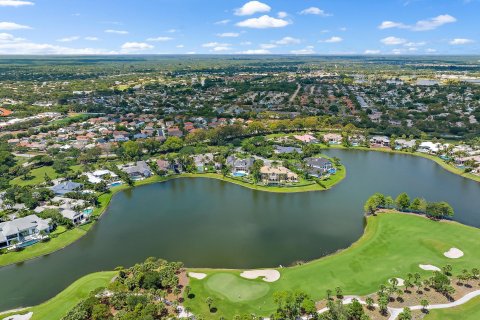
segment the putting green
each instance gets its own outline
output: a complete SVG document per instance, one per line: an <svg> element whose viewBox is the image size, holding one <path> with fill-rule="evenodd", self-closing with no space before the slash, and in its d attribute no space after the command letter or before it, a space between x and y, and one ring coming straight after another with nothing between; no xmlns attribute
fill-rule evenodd
<svg viewBox="0 0 480 320"><path fill-rule="evenodd" d="M225 273L217 273L207 280L205 285L214 292L223 296L232 302L241 302L255 300L264 296L269 292L269 288L268 284L254 280L246 280L233 274Z"/></svg>
<svg viewBox="0 0 480 320"><path fill-rule="evenodd" d="M341 287L345 295L365 295L376 291L381 284L385 284L392 277L406 278L408 273L419 273L424 276L431 275L431 271L426 271L419 268L419 264L430 264L440 267L451 264L455 275L463 269L480 268L480 256L478 252L478 243L480 243L480 230L453 222L436 222L419 216L394 213L386 213L368 217L364 235L347 249L300 266L280 269L281 279L273 283L262 283L270 288L269 293L256 299L252 295L247 303L224 298L229 294L226 288L214 290L200 281L191 282L192 291L197 298L189 300L185 303L196 314L205 315L209 314L204 302L205 297L211 297L216 301L217 315L232 319L233 315L254 313L263 316L269 316L275 309L272 294L277 291L288 290L302 290L309 294L317 301L324 298L326 290ZM458 248L466 254L461 259L449 259L442 254L453 247ZM219 274L229 273L234 276L241 272L209 269L191 270L206 273L212 278ZM242 292L251 290L255 281L247 281L242 287ZM224 286L230 288L230 284L225 283Z"/></svg>

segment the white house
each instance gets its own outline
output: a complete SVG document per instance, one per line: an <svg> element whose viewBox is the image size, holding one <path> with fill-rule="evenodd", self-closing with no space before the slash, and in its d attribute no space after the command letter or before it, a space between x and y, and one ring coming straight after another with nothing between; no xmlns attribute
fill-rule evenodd
<svg viewBox="0 0 480 320"><path fill-rule="evenodd" d="M37 240L41 238L40 232L44 230L47 234L52 230L51 219L42 219L35 215L30 215L28 216L10 221L0 223L0 248L9 247L14 240L19 244L34 240Z"/></svg>

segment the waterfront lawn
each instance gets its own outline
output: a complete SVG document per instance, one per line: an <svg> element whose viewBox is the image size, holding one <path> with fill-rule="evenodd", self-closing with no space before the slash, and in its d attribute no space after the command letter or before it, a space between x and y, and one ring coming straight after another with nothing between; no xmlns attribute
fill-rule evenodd
<svg viewBox="0 0 480 320"><path fill-rule="evenodd" d="M194 313L209 316L209 311L204 301L206 297L212 297L218 310L216 316L230 318L237 314L255 313L262 316L267 316L274 311L272 292L284 290L303 290L312 296L315 301L325 298L326 290L341 287L345 295L366 295L374 292L391 277L405 278L408 273L419 273L426 276L432 273L419 268L418 264L430 264L440 267L451 263L454 275L465 268L480 267L480 256L477 251L480 240L480 230L453 222L435 222L420 216L395 213L384 213L374 217L369 217L364 235L348 249L327 257L299 266L280 269L281 277L276 283L266 283L270 289L269 294L246 303L237 303L208 285L207 279L219 273L228 273L239 278L240 270L220 270L204 269L191 271L207 273L208 277L204 280L191 280L192 293L196 296L192 299L186 299L186 305L190 307ZM464 257L454 260L446 258L443 253L453 247L457 247L465 253ZM243 295L246 289L243 284L241 287L232 286L228 295Z"/></svg>
<svg viewBox="0 0 480 320"><path fill-rule="evenodd" d="M446 309L441 309L431 310L428 315L423 320L430 320L453 319L472 320L476 320L480 319L480 297L477 297L460 306L452 308Z"/></svg>
<svg viewBox="0 0 480 320"><path fill-rule="evenodd" d="M44 255L45 255L63 248L70 244L82 236L87 233L92 224L91 223L86 225L69 230L66 230L64 227L60 226L51 234L51 239L47 242L41 242L25 248L18 252L11 252L0 255L0 267L11 264L17 263Z"/></svg>

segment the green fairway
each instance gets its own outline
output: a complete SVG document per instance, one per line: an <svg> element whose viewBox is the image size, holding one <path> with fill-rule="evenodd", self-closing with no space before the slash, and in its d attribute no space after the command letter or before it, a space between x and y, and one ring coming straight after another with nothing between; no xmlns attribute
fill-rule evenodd
<svg viewBox="0 0 480 320"><path fill-rule="evenodd" d="M465 304L454 308L447 309L443 309L431 310L429 314L423 320L444 320L451 319L472 320L476 320L480 319L480 297L476 297Z"/></svg>
<svg viewBox="0 0 480 320"><path fill-rule="evenodd" d="M418 264L430 264L440 267L451 263L455 273L464 268L480 267L480 256L477 249L480 242L480 233L478 229L453 222L437 222L418 216L392 213L369 217L365 233L360 240L347 249L338 253L300 266L280 269L281 277L279 281L272 283L265 283L270 289L271 293L282 290L302 290L310 294L316 301L325 297L325 291L340 286L346 295L354 294L363 295L374 292L391 277L405 278L408 273L418 272L423 275L431 274L419 268ZM206 315L208 311L203 300L209 295L217 302L218 315L230 318L236 314L255 313L266 317L275 309L271 294L248 302L247 304L237 303L227 298L225 294L211 289L207 281L195 280L191 284L195 299L187 299L186 303L195 313ZM442 253L455 246L465 253L464 257L454 260L446 258ZM224 274L226 271L208 270L194 270L206 273L212 278L218 273ZM239 271L227 271L240 280ZM242 287L242 293L247 289Z"/></svg>
<svg viewBox="0 0 480 320"><path fill-rule="evenodd" d="M269 286L261 280L247 280L228 273L219 273L209 277L206 281L206 287L233 302L241 302L259 299L267 294L269 290Z"/></svg>

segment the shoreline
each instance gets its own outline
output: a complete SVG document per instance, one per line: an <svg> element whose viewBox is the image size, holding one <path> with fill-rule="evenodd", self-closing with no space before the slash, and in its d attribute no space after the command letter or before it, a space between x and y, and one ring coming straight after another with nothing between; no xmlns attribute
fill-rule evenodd
<svg viewBox="0 0 480 320"><path fill-rule="evenodd" d="M177 179L188 179L197 178L212 179L233 184L256 191L287 194L289 193L312 192L316 192L327 191L335 186L345 179L346 175L346 168L341 164L342 171L338 171L342 173L338 180L324 188L314 182L313 184L298 186L275 187L251 185L251 184L228 177L224 177L220 174L214 173L185 173L177 175L173 175L165 177L155 176L142 180L136 182L134 186L129 186L125 184L111 189L110 193L104 193L99 196L100 207L95 208L92 216L96 219L82 226L79 226L72 230L83 228L82 231L78 236L74 237L65 243L55 247L50 251L47 250L37 255L28 256L22 259L13 259L13 261L5 263L1 262L3 257L6 261L9 254L16 254L24 252L27 248L19 252L13 252L0 255L0 268L7 267L15 264L19 264L48 255L64 249L77 241L87 234L89 231L103 215L107 210L114 195L120 192L142 186L158 183L162 183ZM47 245L58 238L52 238L48 243L39 243L34 245ZM65 234L70 236L71 229L57 236L60 237Z"/></svg>
<svg viewBox="0 0 480 320"><path fill-rule="evenodd" d="M204 178L217 180L235 184L242 187L257 191L288 194L287 193L309 192L326 191L334 187L346 178L346 167L342 164L341 166L343 175L340 179L331 185L324 188L315 183L306 186L292 187L272 187L256 186L228 177L224 177L220 174L214 173L198 173L174 175L166 177L155 176L139 181L133 186L129 186L125 184L112 188L110 193L105 193L99 196L100 207L94 209L93 215L99 220L107 209L114 195L118 192L134 188L139 186L165 182L175 179L184 178ZM430 155L417 152L412 153L410 152L380 148L353 147L349 148L339 145L331 145L324 148L325 150L331 149L354 150L369 151L408 155L421 157L432 161L446 170L461 177L475 181L480 183L480 178L472 174L466 174L442 161L437 157ZM0 269L12 265L21 263L45 256L64 249L78 240L88 233L89 229L94 226L96 221L87 224L87 230L77 237L68 241L60 247L56 247L50 251L36 255L28 256L22 259L14 259L10 262L4 263L2 258L8 255L0 255Z"/></svg>

